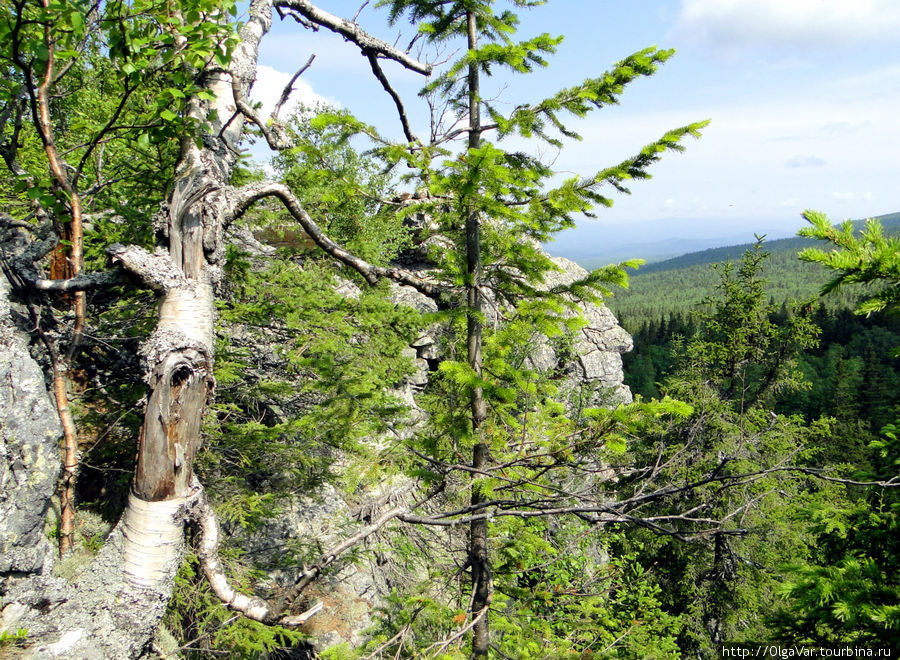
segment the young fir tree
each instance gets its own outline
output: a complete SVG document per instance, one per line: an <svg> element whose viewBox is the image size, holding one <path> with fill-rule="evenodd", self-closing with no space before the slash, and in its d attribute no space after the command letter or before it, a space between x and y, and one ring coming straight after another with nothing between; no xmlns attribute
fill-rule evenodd
<svg viewBox="0 0 900 660"><path fill-rule="evenodd" d="M781 590L786 602L771 618L779 638L809 643L871 645L875 647L897 648L900 643L900 543L900 500L898 496L900 463L900 424L894 423L880 429L881 437L870 443L868 459L863 465L851 466L843 481L849 497L838 505L810 508L806 515L817 534L816 551L804 562L794 562L788 567L789 575ZM900 240L885 236L879 222L870 220L858 235L849 223L834 228L824 214L808 211L805 216L812 226L801 230L801 235L825 241L833 248L828 251L810 248L800 253L801 259L824 265L833 276L822 293L827 294L846 284L859 283L874 285L859 304L857 314L880 312L895 313L900 309Z"/></svg>
<svg viewBox="0 0 900 660"><path fill-rule="evenodd" d="M824 495L810 488L784 468L808 465L829 427L821 421L809 423L799 416L777 415L771 408L777 397L802 387L793 358L804 348L816 344L816 328L811 324L809 307L798 305L776 323L778 307L769 301L761 271L767 255L759 242L735 267L728 263L716 268L720 280L718 295L705 299L696 316L697 332L682 343L673 372L661 386L662 391L691 405L694 413L636 441L626 460L636 466L652 466L649 477L639 470L622 481L625 488L646 489L649 481L670 484L671 496L648 504L647 514L667 515L684 508L692 512L692 520L683 520L667 539L639 529L628 536L640 545L639 559L646 568L653 567L668 612L684 612L685 625L678 639L680 650L691 657L717 658L722 643L766 639L763 613L774 607L775 590L781 577L776 569L787 560L807 553L810 539L796 523L800 510ZM700 478L714 476L704 487L685 492L680 485ZM725 524L710 525L716 519Z"/></svg>
<svg viewBox="0 0 900 660"><path fill-rule="evenodd" d="M698 135L705 121L671 131L630 159L589 176L551 184L554 170L534 155L504 150L501 140L514 135L557 146L579 136L563 122L616 102L627 83L652 74L673 52L650 47L627 58L603 74L506 114L490 103L487 87L494 73L524 74L545 63L561 39L546 34L516 42L517 15L489 0L440 3L400 0L385 2L395 20L406 14L432 44L463 42L464 53L431 81L423 92L454 112L449 129L426 144L417 139L404 121L408 143L380 150L392 162L402 161L418 170L417 183L426 192L404 212L426 214L446 242L433 256L435 291L459 333L449 344L450 358L441 364L438 402L432 410L434 429L414 451L426 459L427 477L444 489L460 486L459 474L467 475L467 501L459 502L460 492L447 497L447 503L459 505L455 513L403 517L405 521L426 525L469 524L464 565L469 574L468 607L472 656L487 657L492 641L490 622L496 603L492 517L542 517L597 506L598 491L582 494L557 488L577 466L594 475L601 470L603 448L620 444L620 432L636 423L636 413L593 410L580 420L590 431L577 427L555 400L555 385L522 361L523 338L560 335L578 327L576 301L598 301L607 284L626 282L623 267L605 268L567 286L549 287L543 282L557 268L538 245L559 231L573 226L575 216L612 201L600 191L604 186L626 193L628 180L648 178L647 168L666 151L680 151L682 138ZM535 3L513 1L511 7L526 8ZM333 120L352 129L346 118ZM454 148L453 139L465 140Z"/></svg>

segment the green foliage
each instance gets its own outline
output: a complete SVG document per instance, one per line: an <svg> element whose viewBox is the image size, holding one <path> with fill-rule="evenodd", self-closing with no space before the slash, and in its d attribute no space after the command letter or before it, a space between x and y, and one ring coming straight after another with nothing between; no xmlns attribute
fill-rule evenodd
<svg viewBox="0 0 900 660"><path fill-rule="evenodd" d="M684 422L670 424L633 442L631 450L623 456L622 465L646 466L622 484L623 492L669 492L641 507L644 518L658 521L655 528L628 530L624 549L639 543L638 559L653 575L662 592L661 601L666 612L684 614L684 626L677 641L685 655L714 658L721 642L757 641L769 638L763 615L777 604L777 589L784 576L777 571L784 562L807 555L815 537L796 522L806 506L828 495L779 470L790 463L804 465L827 436L829 425L822 423L808 427L802 419L779 416L758 408L739 414L713 390L706 390L693 395L694 413ZM649 480L644 476L651 466L660 466ZM701 486L684 491L683 484L700 482Z"/></svg>
<svg viewBox="0 0 900 660"><path fill-rule="evenodd" d="M781 586L780 593L787 601L771 617L779 639L789 639L793 642L829 644L882 645L895 648L900 644L900 584L896 569L900 556L900 547L896 541L900 527L900 504L893 493L874 493L859 503L842 509L831 507L805 512L818 535L815 552L807 562L795 562L785 567L790 576ZM892 456L899 456L895 443Z"/></svg>
<svg viewBox="0 0 900 660"><path fill-rule="evenodd" d="M764 281L759 275L763 263L768 256L759 240L753 249L746 252L736 273L728 262L719 269L720 284L718 296L702 301L703 308L698 312L699 333L687 345L684 358L690 369L705 374L719 390L724 400L731 401L742 410L784 392L802 388L803 383L796 379L794 356L801 350L817 344L817 330L812 323L810 305L795 306L779 324L771 319L776 311L775 305L768 304Z"/></svg>
<svg viewBox="0 0 900 660"><path fill-rule="evenodd" d="M845 222L838 229L832 226L825 215L814 211L807 211L803 215L813 226L799 230L800 235L832 243L833 248L829 253L810 247L799 254L801 260L820 264L833 273L831 278L822 289L823 294L829 293L846 284L880 284L882 288L876 292L868 294L856 309L859 314L868 314L884 310L896 310L900 305L900 238L885 235L882 225L874 220L868 220L864 230L857 235L851 222Z"/></svg>
<svg viewBox="0 0 900 660"><path fill-rule="evenodd" d="M495 527L496 550L494 603L492 620L497 654L520 660L543 658L680 658L675 641L683 622L679 616L673 616L662 610L660 592L633 554L608 558L605 544L597 540L598 527L570 520L506 519ZM429 590L402 595L396 593L389 599L367 646L358 652L361 656L380 648L382 653L407 658L467 658L470 650L462 633L472 620L462 607L447 606L434 598L435 585L450 586L447 576L435 570Z"/></svg>
<svg viewBox="0 0 900 660"><path fill-rule="evenodd" d="M12 632L5 630L0 632L0 649L8 648L23 645L27 639L28 635L28 630L20 627L16 632Z"/></svg>
<svg viewBox="0 0 900 660"><path fill-rule="evenodd" d="M191 97L203 98L201 71L211 60L226 67L237 39L229 19L235 5L209 0L161 4L146 0L94 4L80 0L67 0L62 2L6 4L0 12L0 58L6 71L0 86L0 106L13 114L5 116L4 139L14 136L19 143L17 159L21 166L11 187L2 192L16 199L9 209L14 216L28 216L30 200L36 200L62 224L70 219L70 202L65 191L52 183L41 139L22 113L29 88L39 84L53 55L55 78L49 92L53 98L51 136L70 167L70 182L75 191L81 191L86 212L99 211L105 214L85 228L85 263L88 268L99 266L105 246L116 241L146 244L150 236L148 219L164 193L181 137L197 138L206 127L186 109Z"/></svg>
<svg viewBox="0 0 900 660"><path fill-rule="evenodd" d="M753 249L752 245L735 247L723 252L722 260L686 265L673 261L673 269L654 269L655 263L644 266L629 275L629 288L608 301L608 305L628 332L637 336L652 324L658 325L662 322L684 325L700 300L716 295L721 282L719 273L710 265L727 261L738 261L747 249ZM819 270L797 259L797 249L785 249L781 241L766 241L764 246L769 255L763 263L760 272L766 283L766 293L778 306L790 300L807 300L816 296L827 279ZM859 287L849 286L839 296L822 302L830 309L854 305L860 291Z"/></svg>
<svg viewBox="0 0 900 660"><path fill-rule="evenodd" d="M721 621L719 632L736 630L735 617L720 616L728 597L738 598L741 610L771 583L742 590L722 580L722 564L739 551L771 565L758 544L722 541L737 525L718 536L711 569L686 551L639 537L591 537L606 524L593 516L615 498L638 494L645 485L630 475L648 475L663 457L669 485L709 478L707 487L686 495L673 492L653 503L663 520L676 519L687 498L708 518L745 509L757 532L775 538L774 558L806 546L785 536L783 519L769 520L774 491L806 495L773 472L732 496L730 476L775 466L786 455L806 456L806 440L823 432L824 424L803 432L798 418L770 417L755 404L789 383L788 355L809 331L801 315L773 322L752 262L737 274L723 270L722 294L728 303L710 312L672 391L690 396L690 404L668 398L609 409L591 408L559 391L561 368L538 371L529 355L550 340L560 361L572 357L572 335L580 329L579 302L596 302L627 283L626 264L599 269L568 285L552 285L557 267L537 245L596 207L613 204L606 191L629 193L630 181L650 178L648 167L707 125L703 121L672 130L617 165L563 180L536 156L503 150L502 138L516 135L555 145L579 135L563 121L615 103L630 82L652 74L673 52L649 47L617 63L606 73L505 114L473 89L475 74L526 73L545 62L561 40L546 34L515 42L516 17L511 11L495 12L492 2L387 1L394 19L406 12L432 42L443 42L465 34L468 13L483 43L465 50L422 91L464 114L471 102L482 105L493 124L463 151L443 146L465 130L436 135L433 144L391 144L345 111L295 116L291 128L299 147L278 157L278 172L329 234L373 263L386 264L411 243L407 225L425 217L419 239L436 238L434 279L450 291L440 302L445 359L421 400L431 419L422 436L403 439L409 455L375 451L363 442L398 426L404 407L388 392L411 371L406 349L421 329L422 318L389 302L385 286L355 292L334 267L305 253L269 208L246 220L258 237L282 243L278 254L262 262L232 249L228 255L229 290L220 302L216 368L217 397L203 428L208 442L196 465L232 538L253 533L293 494L337 479L329 470L337 449L364 467L346 469L343 485L349 492L401 467L441 493L431 505L464 514L489 511L495 587L491 616L496 646L505 657L678 657L678 642L697 634L697 625L674 614L673 602L700 599ZM152 243L149 216L168 185L179 139L197 139L207 129L187 111L190 98L206 102L198 73L210 63L225 67L235 43L227 18L235 6L204 0L190 3L110 2L89 13L87 3L58 2L0 22L0 54L16 74L0 83L0 101L11 107L50 60L44 27L53 35L59 65L73 64L58 90L57 142L79 164L74 179L93 184L88 210L114 212L93 218L86 239L88 268L100 267L106 243ZM397 589L368 648L386 645L400 657L463 654L473 588L458 579L464 542L451 527L446 555L429 558L428 587ZM232 617L199 577L193 557L180 571L166 624L183 641L187 654L258 657L303 641L301 634ZM69 200L47 177L36 133L20 135L26 174L1 190L19 217L29 217L28 200L37 200L64 220ZM93 425L98 430L122 410L95 445L119 463L143 388L132 381L112 381L121 409L104 410ZM140 310L106 300L110 325L134 344L146 333L149 299L133 298ZM670 553L688 565L671 593L645 557ZM227 547L229 574L244 591L258 575ZM400 205L390 173L405 164L417 195ZM485 324L482 365L477 370L466 353L475 319ZM420 548L412 536L391 539L393 556L412 563ZM353 150L354 136L369 137L386 169ZM488 401L487 420L475 425L467 409L477 391ZM467 463L479 443L488 446L490 467L473 471ZM310 548L288 543L278 561L295 563L311 554ZM672 534L702 536L706 518L689 518ZM482 290L492 310L477 312L461 293ZM632 508L615 519L643 521L650 504ZM477 216L483 234L475 241L466 229ZM33 64L19 64L18 51L36 52ZM627 467L624 478L608 478L610 468ZM489 504L469 510L473 493ZM111 168L124 173L116 182L104 179ZM580 513L578 518L557 518L556 510ZM484 274L470 266L476 253ZM655 519L649 526L669 534Z"/></svg>
<svg viewBox="0 0 900 660"><path fill-rule="evenodd" d="M272 514L274 504L287 492L309 489L327 478L335 450L368 452L361 440L384 432L403 410L389 390L411 372L411 361L402 352L416 336L421 321L411 309L393 306L382 288L362 290L357 297L340 294L331 266L324 262L271 258L256 268L239 253L231 251L228 265L233 295L220 305L220 318L230 339L219 344L216 371L219 390L206 431L210 442L198 458L198 468L215 487L222 516L231 523L251 528ZM374 478L378 466L372 464L369 478ZM244 338L240 340L233 334L238 327Z"/></svg>
<svg viewBox="0 0 900 660"><path fill-rule="evenodd" d="M634 332L636 352L625 358L626 380L636 392L646 396L659 395L658 383L668 374L690 365L709 374L724 398L741 407L774 403L808 387L795 368L797 355L817 345L818 329L814 323L812 305L783 302L780 307L772 303L767 279L762 278L769 256L761 241L746 251L737 269L730 263L715 265L708 271L717 281L712 293L701 300L690 317L684 318L674 312L678 307L670 301L668 320L647 323Z"/></svg>
<svg viewBox="0 0 900 660"><path fill-rule="evenodd" d="M900 465L900 441L896 424L887 424L881 431L881 437L869 442L867 459L850 466L858 480L873 486L864 490L848 486L847 501L839 505L810 508L804 515L816 534L816 551L804 561L793 561L785 568L791 574L780 590L785 602L770 618L779 638L802 642L868 644L897 648L900 643L900 582L897 578L900 561L900 498L894 485ZM806 235L829 241L837 248L829 253L808 249L800 257L822 264L835 274L824 290L831 292L848 281L882 285L860 304L856 313L867 314L882 310L896 311L898 304L897 252L900 247L894 240L885 238L878 222L870 221L858 237L846 223L839 229L831 228L821 214L809 212L805 215L814 227L802 231ZM880 389L877 374L871 370L879 363L870 343L866 359L869 375L876 391ZM883 406L880 397L873 400L876 407Z"/></svg>
<svg viewBox="0 0 900 660"><path fill-rule="evenodd" d="M301 109L291 119L288 128L296 146L273 159L276 171L322 228L332 239L344 245L355 254L373 263L385 264L410 245L409 230L403 225L402 215L395 213L393 182L374 160L357 152L348 141L349 137L345 132L345 122L353 119L346 111L329 112L323 111L316 115L310 109Z"/></svg>
<svg viewBox="0 0 900 660"><path fill-rule="evenodd" d="M757 275L747 280L742 268L720 266L716 271L703 264L638 273L632 280L632 289L613 301L635 338L635 354L626 357L627 383L648 397L667 392L694 403L695 413L688 425L675 424L653 446L650 435L633 446L648 452L644 458L628 456L626 465L658 458L661 465L681 465L683 481L705 474L728 475L778 465L779 457L860 481L886 480L897 475L897 447L889 435L882 439L874 432L895 418L900 396L897 360L887 357L900 342L900 330L896 318L877 312L861 317L850 312L864 284L845 279L842 287L814 309L811 304L794 311L785 299L819 290L828 278L793 258L792 251L808 246L809 238L774 242L779 248L771 259L756 259ZM756 502L739 516L747 534L718 537L716 542L683 545L662 540L646 532L628 532L628 538L645 544L639 558L646 567L666 566L659 580L668 611L685 612L685 625L678 642L684 653L714 656L716 634L729 641L896 646L896 495L892 490L854 488L813 481L801 482L772 475L755 480L753 490L722 486L729 495L719 504L737 506L745 496ZM746 398L765 382L766 365L780 354L779 345L788 348L795 366L782 371L785 387L772 389L746 412ZM866 229L849 237L846 228L829 230L843 235L864 263ZM706 300L706 309L698 315L684 316L690 298ZM799 328L806 340L785 343L784 339ZM820 346L808 345L810 324L817 332ZM729 364L738 366L737 388ZM756 352L744 350L755 345L769 348ZM730 297L734 304L721 305L722 296ZM711 503L716 487L705 493Z"/></svg>
<svg viewBox="0 0 900 660"><path fill-rule="evenodd" d="M618 293L608 304L625 328L633 335L639 334L649 325L670 317L686 317L693 309L697 300L714 294L719 278L709 265L736 260L753 245L747 244L710 249L655 263L649 263L630 275L630 289ZM805 300L817 295L829 280L827 271L796 258L798 252L814 247L814 238L792 238L765 241L766 251L770 253L762 269L767 282L767 294L778 304L790 299ZM830 311L856 306L860 296L865 293L865 285L847 282L821 301ZM886 234L895 235L900 231L900 214L889 214L878 218ZM853 223L857 233L863 228L864 223L857 221Z"/></svg>
<svg viewBox="0 0 900 660"><path fill-rule="evenodd" d="M536 135L556 146L561 146L562 142L546 133L547 123L566 137L580 139L579 135L564 124L559 117L562 111L577 117L584 117L591 110L618 103L618 98L624 90L625 86L639 77L653 75L661 64L674 54L674 50L662 50L652 47L638 52L619 62L609 71L599 77L587 80L580 85L559 91L553 96L530 106L519 106L506 118L494 108L489 108L491 119L497 124L500 135L504 136L515 133L529 138Z"/></svg>
<svg viewBox="0 0 900 660"><path fill-rule="evenodd" d="M274 651L291 649L302 645L306 639L305 634L289 628L263 624L232 613L212 591L200 570L199 562L195 556L189 555L176 574L174 591L162 624L178 639L183 640L180 651L186 658L197 659L223 655L236 658L268 658ZM265 576L241 564L233 555L224 558L229 577L236 588L250 592L255 581Z"/></svg>
<svg viewBox="0 0 900 660"><path fill-rule="evenodd" d="M580 658L599 657L622 658L680 658L675 641L682 624L680 617L670 615L661 608L659 588L648 577L634 554L608 557L604 549L616 539L608 537L602 546L594 537L588 525L568 521L512 520L498 526L495 533L504 543L498 551L495 598L503 614L494 619L500 653L512 658Z"/></svg>
<svg viewBox="0 0 900 660"><path fill-rule="evenodd" d="M777 602L777 588L782 578L776 570L787 560L808 555L814 535L795 523L806 506L832 496L825 489L812 488L783 469L791 465L808 465L829 433L831 424L823 419L810 424L798 416L777 415L769 408L779 395L796 390L801 383L794 361L796 354L815 343L815 330L808 307L782 314L769 300L760 274L767 255L758 243L735 268L729 263L718 268L718 295L705 298L686 339L673 343L671 373L660 385L660 391L692 404L691 417L647 429L622 458L622 466L632 466L634 474L621 481L626 493L656 492L664 494L649 501L642 512L669 536L658 536L653 529L628 531L624 547L640 543L639 561L646 567L660 567L657 577L666 611L685 613L685 623L678 640L681 651L694 657L718 657L718 646L724 642L759 641L768 638L762 612L771 610Z"/></svg>
<svg viewBox="0 0 900 660"><path fill-rule="evenodd" d="M571 284L557 284L558 267L538 246L594 208L613 204L607 190L628 194L630 181L650 178L648 168L668 151L681 151L684 138L698 136L706 121L670 131L626 161L584 177L558 178L552 167L530 154L505 150L502 139L513 134L554 146L578 134L564 122L616 102L629 82L654 73L673 53L651 47L615 64L609 72L507 113L487 101L486 88L495 72L524 73L543 65L561 40L546 34L516 41L517 19L513 11L501 11L491 1L438 3L416 0L394 0L381 3L390 7L392 21L408 15L428 41L444 44L465 36L468 46L421 91L435 105L455 111L454 120L468 122L468 127L434 134L431 145L411 144L380 147L377 152L391 166L403 163L413 170L406 178L419 189L400 213L406 218L426 217L422 239L434 238L433 277L451 291L441 301L448 327L442 340L443 360L419 401L429 415L428 430L406 442L415 458L411 472L441 492L442 519L483 512L496 517L488 526L488 559L472 558L481 523L472 522L471 536L466 543L449 534L451 550L465 551L475 581L476 567L494 563L494 602L488 614L500 654L509 657L584 657L605 651L616 657L663 657L673 654L677 620L661 615L657 595L628 557L621 557L621 587L595 596L601 562L579 558L579 552L598 546L586 538L573 542L575 522L538 520L556 507L574 510L610 496L603 488L605 463L626 452L629 440L647 426L690 411L669 400L605 410L588 407L558 387L566 377L561 368L539 371L530 358L549 338L565 355L567 339L582 326L579 302L599 302L613 287L628 284L624 266L602 268ZM472 584L445 586L440 599L418 592L398 593L379 640L408 655L489 653L482 641L465 641L480 594ZM371 129L345 120L343 130L372 136ZM442 146L457 137L468 137L467 147L455 150ZM520 583L516 561L528 570L532 584ZM563 585L584 578L583 592ZM475 467L481 451L488 453L487 466ZM483 397L488 412L483 420L477 410ZM512 8L531 6L531 2L512 2ZM492 123L481 125L482 110Z"/></svg>
<svg viewBox="0 0 900 660"><path fill-rule="evenodd" d="M795 358L799 380L806 382L803 388L783 391L774 397L774 410L786 414L800 414L809 421L827 415L835 419L834 440L823 447L816 460L821 464L842 463L865 464L866 446L875 439L875 432L895 418L900 398L900 363L888 356L900 342L900 319L878 313L867 316L854 315L847 307L836 309L820 304L812 313L811 320L818 329L819 346L803 349ZM660 396L659 386L674 370L677 356L683 353L683 342L697 333L697 317L672 316L649 322L633 334L635 350L623 357L627 385L636 393L648 398ZM790 314L785 303L769 315L772 323L782 323ZM779 271L765 270L767 278L779 279Z"/></svg>

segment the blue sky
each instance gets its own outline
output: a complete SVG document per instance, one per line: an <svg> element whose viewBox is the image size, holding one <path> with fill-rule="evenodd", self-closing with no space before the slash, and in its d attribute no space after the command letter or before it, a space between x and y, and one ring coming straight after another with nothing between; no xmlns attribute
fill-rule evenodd
<svg viewBox="0 0 900 660"><path fill-rule="evenodd" d="M705 235L752 238L753 231L784 237L803 224L798 215L805 207L825 211L835 220L871 216L900 210L897 191L900 170L900 61L896 35L900 32L900 0L551 0L546 6L522 12L521 38L546 31L566 38L548 68L528 77L508 77L498 82L501 104L534 100L599 73L624 56L649 45L676 49L676 55L653 77L630 86L618 107L602 110L573 125L585 139L568 145L561 153L546 152L561 171L587 174L623 159L670 128L705 118L713 120L700 141L687 143L687 153L670 155L653 170L654 179L634 184L631 196L618 198L615 205L560 242L604 239L617 242ZM287 78L314 52L317 57L296 95L307 100L323 98L347 108L388 135L401 137L393 106L354 47L326 32L311 33L289 21L279 25L262 44L260 74L254 96L260 100L276 97ZM414 97L423 79L392 64L384 67L406 99L414 123L425 133L427 114ZM386 28L385 12L366 6L358 20L368 30L392 41L402 30L406 44L413 32L409 25ZM361 2L323 1L319 6L343 17L353 17Z"/></svg>

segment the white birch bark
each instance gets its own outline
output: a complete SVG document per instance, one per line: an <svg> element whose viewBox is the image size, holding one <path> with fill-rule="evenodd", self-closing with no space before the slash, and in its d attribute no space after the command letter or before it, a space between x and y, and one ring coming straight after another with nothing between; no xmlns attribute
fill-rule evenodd
<svg viewBox="0 0 900 660"><path fill-rule="evenodd" d="M217 94L215 101L194 100L190 112L198 118L208 119L212 110L219 114L201 148L188 138L183 143L173 192L153 221L160 245L152 255L136 247L111 246L111 259L159 294L159 322L142 349L150 391L138 448L138 466L125 515L89 568L73 584L45 575L13 583L2 596L0 626L7 630L27 629L29 644L20 656L42 658L133 658L145 651L171 596L175 573L183 555L184 531L190 510L190 496L198 491L191 466L200 441L200 420L213 386L214 289L222 274L224 220L230 215L229 186L236 144L243 130L243 117L235 117L225 126L235 112L229 72L215 71L208 73L207 88ZM231 67L247 95L255 77L258 43L271 25L272 0L253 0Z"/></svg>
<svg viewBox="0 0 900 660"><path fill-rule="evenodd" d="M44 575L21 581L6 590L1 601L0 629L28 628L30 644L22 657L129 658L143 654L171 596L175 573L183 554L185 524L193 520L200 531L200 557L205 573L218 596L232 608L254 619L296 625L315 613L316 609L281 619L279 609L236 592L228 584L218 558L218 523L193 472L193 461L200 444L200 422L214 387L214 294L223 274L225 226L262 197L276 197L328 254L363 274L371 282L386 276L431 293L436 286L400 269L375 267L349 253L326 237L285 187L267 181L238 191L230 186L237 146L246 120L235 99L247 98L256 73L259 42L271 26L273 4L305 16L308 20L338 32L368 51L399 61L408 68L426 73L429 69L386 43L371 38L356 26L298 0L252 0L228 70L206 70L205 88L216 96L212 101L193 98L188 113L211 127L199 146L193 137L183 139L172 193L152 220L158 243L153 254L134 246L112 245L108 251L112 262L159 294L158 325L141 349L149 391L137 451L137 466L126 512L89 569L71 584ZM22 279L36 288L51 291L77 291L119 280L112 274L97 274L64 280Z"/></svg>

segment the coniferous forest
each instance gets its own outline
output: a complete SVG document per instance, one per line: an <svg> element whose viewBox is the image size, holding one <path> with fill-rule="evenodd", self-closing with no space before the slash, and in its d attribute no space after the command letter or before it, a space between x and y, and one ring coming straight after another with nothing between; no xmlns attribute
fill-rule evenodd
<svg viewBox="0 0 900 660"><path fill-rule="evenodd" d="M850 648L855 657L889 657L900 648L900 246L895 215L840 225L811 210L801 240L755 244L637 269L640 259L589 271L542 248L553 236L648 185L655 166L702 139L706 119L670 129L623 160L575 174L555 171L553 152L579 136L580 121L626 100L629 84L660 74L674 51L645 47L552 94L515 105L500 102L507 81L550 65L562 36L516 32L527 0L382 0L382 19L415 35L405 50L305 0L253 0L248 6L217 0L8 0L0 9L0 150L5 166L0 193L0 658L488 658L492 659L798 657ZM369 125L347 108L316 106L282 112L301 68L267 117L250 99L263 40L275 21L292 22L298 35L331 30L365 61L397 113L389 126ZM421 82L420 94L405 99L391 81L400 69ZM254 142L272 149L271 163L254 163L245 149Z"/></svg>

